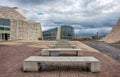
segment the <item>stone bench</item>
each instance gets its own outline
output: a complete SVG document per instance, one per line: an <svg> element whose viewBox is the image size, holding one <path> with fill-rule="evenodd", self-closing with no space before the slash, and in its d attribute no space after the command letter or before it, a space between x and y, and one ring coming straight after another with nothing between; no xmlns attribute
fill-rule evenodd
<svg viewBox="0 0 120 77"><path fill-rule="evenodd" d="M51 53L55 52L53 53L58 53L59 54L61 52L76 52L77 57L78 56L82 56L83 54L83 53L82 49L76 49L64 48L58 48L54 49L42 49L41 51L41 55L44 56L50 56L51 54Z"/></svg>
<svg viewBox="0 0 120 77"><path fill-rule="evenodd" d="M74 45L50 45L49 48L78 48Z"/></svg>
<svg viewBox="0 0 120 77"><path fill-rule="evenodd" d="M71 44L68 42L57 42L54 44Z"/></svg>
<svg viewBox="0 0 120 77"><path fill-rule="evenodd" d="M59 42L55 42L58 43L70 43L67 41L57 41Z"/></svg>
<svg viewBox="0 0 120 77"><path fill-rule="evenodd" d="M53 44L56 45L72 45L68 43L55 43L57 44Z"/></svg>
<svg viewBox="0 0 120 77"><path fill-rule="evenodd" d="M85 63L87 67L88 67L91 72L99 72L100 70L100 64L99 60L93 57L51 57L37 56L30 56L32 57L28 57L28 58L24 60L23 65L23 71L39 71L39 70L42 66L43 64L52 63Z"/></svg>

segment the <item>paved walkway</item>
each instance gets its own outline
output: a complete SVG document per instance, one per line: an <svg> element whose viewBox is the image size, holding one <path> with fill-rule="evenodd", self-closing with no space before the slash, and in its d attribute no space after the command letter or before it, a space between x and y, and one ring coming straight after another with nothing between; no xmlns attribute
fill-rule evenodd
<svg viewBox="0 0 120 77"><path fill-rule="evenodd" d="M23 46L33 47L37 47L42 48L40 47L44 48L48 48L50 44L51 45L55 43L57 42L55 41L28 41L20 40L16 40L14 41L0 42L0 44L9 45ZM99 51L93 48L78 41L69 41L72 45L76 45L78 48L88 51L95 52L99 52Z"/></svg>
<svg viewBox="0 0 120 77"><path fill-rule="evenodd" d="M99 73L93 73L89 72L87 68L86 69L82 63L81 65L75 64L66 65L64 64L53 64L43 65L46 66L42 69L42 73L41 71L37 72L26 72L26 73L22 71L22 64L24 59L30 56L39 55L40 55L40 50L44 47L49 45L47 44L55 43L51 41L44 42L46 41L42 42L31 42L26 44L26 42L21 44L18 46L12 44L12 42L6 43L5 44L7 45L0 45L0 62L1 60L0 67L0 77L120 77L120 62L117 61L105 55L100 52L86 51L83 53L85 57L86 56L93 56L98 59L100 60L101 64L101 72ZM32 47L28 45L33 43L38 44L39 44L39 47ZM80 45L79 44L79 42L71 42L73 43L77 43L78 47L84 48L85 46L81 43L80 44L82 44L82 46ZM88 48L85 48L89 50L89 46ZM82 64L83 66L81 69ZM18 40L17 43L19 43ZM24 42L23 40L22 42ZM13 45L10 45L11 44Z"/></svg>

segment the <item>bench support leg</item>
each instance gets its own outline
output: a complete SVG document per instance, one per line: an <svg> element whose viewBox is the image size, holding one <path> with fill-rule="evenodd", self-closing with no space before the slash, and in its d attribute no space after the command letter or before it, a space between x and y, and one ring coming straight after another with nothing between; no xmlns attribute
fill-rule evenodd
<svg viewBox="0 0 120 77"><path fill-rule="evenodd" d="M83 55L83 52L81 51L76 51L79 53L76 55L81 56Z"/></svg>
<svg viewBox="0 0 120 77"><path fill-rule="evenodd" d="M93 72L100 72L100 63L99 62L96 62L92 63L87 63L87 65L90 71Z"/></svg>
<svg viewBox="0 0 120 77"><path fill-rule="evenodd" d="M38 71L41 66L39 63L35 62L24 62L23 65L23 71Z"/></svg>

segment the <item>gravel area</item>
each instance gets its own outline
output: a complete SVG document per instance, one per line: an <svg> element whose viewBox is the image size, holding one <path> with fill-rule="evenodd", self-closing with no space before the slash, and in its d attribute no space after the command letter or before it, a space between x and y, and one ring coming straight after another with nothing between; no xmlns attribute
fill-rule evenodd
<svg viewBox="0 0 120 77"><path fill-rule="evenodd" d="M94 48L107 55L113 58L114 59L118 60L119 62L120 60L120 43L109 44L105 42L99 41L84 41L84 43Z"/></svg>

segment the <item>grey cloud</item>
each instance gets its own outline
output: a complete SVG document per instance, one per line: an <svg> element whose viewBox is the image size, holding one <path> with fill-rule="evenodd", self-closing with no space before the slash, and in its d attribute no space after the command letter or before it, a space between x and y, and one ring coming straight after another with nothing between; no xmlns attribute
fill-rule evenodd
<svg viewBox="0 0 120 77"><path fill-rule="evenodd" d="M16 2L16 3L29 5L34 5L47 4L57 1L58 0L11 0L12 2Z"/></svg>
<svg viewBox="0 0 120 77"><path fill-rule="evenodd" d="M76 32L77 32L81 35L94 35L97 33L94 31L100 31L101 34L105 34L110 31L110 28L112 28L120 17L120 9L119 11L120 5L120 0L109 0L112 2L101 0L10 0L3 0L0 5L9 6L16 6L23 10L28 18L31 20L40 22L42 25L43 30L52 28L56 27L60 25L66 24L71 25L74 27L75 27ZM103 2L107 2L105 4L101 3ZM39 15L40 14L42 15ZM104 28L106 29L103 29Z"/></svg>

